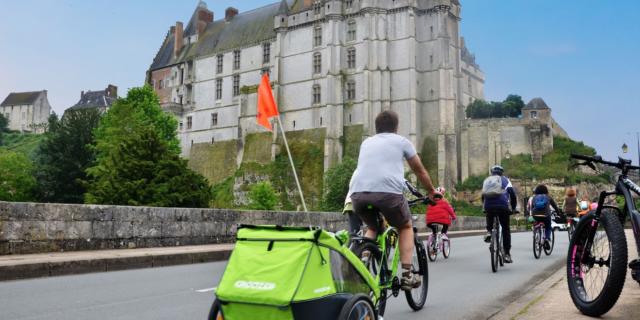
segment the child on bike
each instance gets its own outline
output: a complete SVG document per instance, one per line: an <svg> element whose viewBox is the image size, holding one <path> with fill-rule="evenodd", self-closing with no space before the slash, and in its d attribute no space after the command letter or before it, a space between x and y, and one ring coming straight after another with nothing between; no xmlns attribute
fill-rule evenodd
<svg viewBox="0 0 640 320"><path fill-rule="evenodd" d="M551 219L551 213L550 206L560 215L561 211L554 200L549 194L548 188L543 183L534 189L534 195L531 201L531 215L535 221L544 222L545 226L545 241L544 245L547 250L551 245L550 241L552 232Z"/></svg>
<svg viewBox="0 0 640 320"><path fill-rule="evenodd" d="M566 189L565 193L565 197L563 203L563 211L567 216L572 218L577 216L578 210L579 212L579 207L577 197L577 193L575 188L570 187Z"/></svg>
<svg viewBox="0 0 640 320"><path fill-rule="evenodd" d="M435 238L436 235L437 227L436 223L442 225L442 229L441 232L444 238L446 238L447 231L452 222L456 220L456 215L452 207L448 201L444 197L433 205L427 208L426 217L426 225L432 230L432 234ZM437 187L436 191L444 196L446 190L442 187Z"/></svg>

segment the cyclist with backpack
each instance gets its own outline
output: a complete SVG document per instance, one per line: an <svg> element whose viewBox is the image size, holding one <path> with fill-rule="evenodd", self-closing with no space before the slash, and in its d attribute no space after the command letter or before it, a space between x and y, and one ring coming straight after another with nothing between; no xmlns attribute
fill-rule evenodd
<svg viewBox="0 0 640 320"><path fill-rule="evenodd" d="M487 233L484 238L484 242L491 243L491 232L494 218L498 218L502 229L504 256L504 262L508 263L512 263L512 259L510 255L511 244L510 223L509 217L511 213L516 211L517 200L515 191L510 181L507 177L503 176L505 170L499 165L495 165L490 169L491 175L485 179L483 183L482 194L483 207L486 214L486 225Z"/></svg>
<svg viewBox="0 0 640 320"><path fill-rule="evenodd" d="M550 206L560 215L561 211L554 200L549 194L548 188L543 183L534 189L534 195L531 202L531 217L538 222L544 222L545 226L545 241L544 243L545 249L549 249L551 245L550 241L552 232L551 217L551 213Z"/></svg>

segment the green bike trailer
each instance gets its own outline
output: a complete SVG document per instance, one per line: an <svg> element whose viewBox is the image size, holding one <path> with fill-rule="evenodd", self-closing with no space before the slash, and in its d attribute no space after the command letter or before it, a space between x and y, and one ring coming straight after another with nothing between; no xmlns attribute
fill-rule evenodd
<svg viewBox="0 0 640 320"><path fill-rule="evenodd" d="M260 226L243 225L238 228L236 244L216 292L217 300L212 307L222 311L211 317L227 320L243 320L250 319L273 320L298 319L311 320L338 319L343 308L358 301L374 310L374 306L381 294L375 280L362 263L334 234L315 227L302 228L298 227ZM367 318L373 320L376 316Z"/></svg>

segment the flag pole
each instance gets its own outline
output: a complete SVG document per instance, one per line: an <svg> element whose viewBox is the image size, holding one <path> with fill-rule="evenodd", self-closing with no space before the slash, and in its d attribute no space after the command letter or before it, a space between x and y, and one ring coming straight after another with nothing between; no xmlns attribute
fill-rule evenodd
<svg viewBox="0 0 640 320"><path fill-rule="evenodd" d="M291 166L299 193L303 208L305 212L308 212L303 194L298 177L296 171L292 158L291 154L283 127L281 122L280 115L277 115L278 127L279 127L282 134L285 146Z"/></svg>

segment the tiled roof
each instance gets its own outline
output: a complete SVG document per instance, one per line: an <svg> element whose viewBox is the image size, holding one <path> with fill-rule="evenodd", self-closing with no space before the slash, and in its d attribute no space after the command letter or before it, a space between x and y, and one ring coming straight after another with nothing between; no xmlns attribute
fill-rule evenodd
<svg viewBox="0 0 640 320"><path fill-rule="evenodd" d="M525 107L527 109L550 109L542 98L538 97L537 98L533 98Z"/></svg>
<svg viewBox="0 0 640 320"><path fill-rule="evenodd" d="M108 108L116 101L117 97L108 96L104 89L100 91L89 91L83 94L79 102L74 105L69 109L75 110L79 109L92 108Z"/></svg>
<svg viewBox="0 0 640 320"><path fill-rule="evenodd" d="M184 46L180 54L175 58L173 54L174 49L174 35L169 31L149 70L155 70L202 56L207 56L267 40L277 37L273 26L274 18L278 13L281 8L281 2L277 2L266 6L245 12L241 12L229 21L225 21L224 17L209 24L197 42ZM296 1L302 2L303 0L287 0L290 7Z"/></svg>
<svg viewBox="0 0 640 320"><path fill-rule="evenodd" d="M0 105L1 106L25 105L33 104L37 100L39 96L46 91L36 91L34 92L30 92L10 93Z"/></svg>

